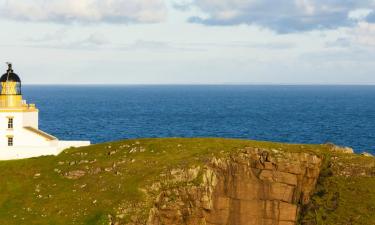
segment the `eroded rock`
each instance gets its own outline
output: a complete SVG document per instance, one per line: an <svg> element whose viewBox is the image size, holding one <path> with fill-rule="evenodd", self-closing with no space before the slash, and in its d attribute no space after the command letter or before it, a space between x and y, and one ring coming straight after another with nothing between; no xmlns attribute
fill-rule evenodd
<svg viewBox="0 0 375 225"><path fill-rule="evenodd" d="M153 225L165 224L170 225L174 224L193 225L205 224L210 225L224 225L279 224L291 225L296 223L300 203L307 204L314 189L319 175L322 159L314 155L303 153L288 153L276 151L269 152L259 149L247 148L238 153L225 158L213 158L210 163L204 166L186 169L175 169L163 177L173 178L168 180L177 187L164 189L162 184L158 183L152 186L153 191L160 190L160 194L156 197L155 206L151 209L147 225ZM178 182L189 182L200 179L199 184L177 186Z"/></svg>

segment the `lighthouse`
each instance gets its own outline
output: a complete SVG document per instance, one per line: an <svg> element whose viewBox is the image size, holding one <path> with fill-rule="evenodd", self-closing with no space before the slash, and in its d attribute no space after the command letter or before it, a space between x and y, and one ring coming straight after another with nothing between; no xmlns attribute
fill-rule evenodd
<svg viewBox="0 0 375 225"><path fill-rule="evenodd" d="M57 155L65 149L72 147L78 147L90 145L90 141L63 141L39 129L38 118L38 113L39 111L34 104L29 104L22 98L22 90L21 79L14 71L11 63L7 63L8 67L6 73L1 76L0 81L0 149L0 160L4 160L19 159L35 157L46 155Z"/></svg>

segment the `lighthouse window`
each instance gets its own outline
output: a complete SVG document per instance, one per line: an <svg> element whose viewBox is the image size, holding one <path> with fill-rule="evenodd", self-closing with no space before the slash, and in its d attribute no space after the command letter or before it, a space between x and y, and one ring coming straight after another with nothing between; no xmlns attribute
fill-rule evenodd
<svg viewBox="0 0 375 225"><path fill-rule="evenodd" d="M13 137L8 137L8 146L13 146Z"/></svg>
<svg viewBox="0 0 375 225"><path fill-rule="evenodd" d="M8 118L8 129L13 129L13 118Z"/></svg>

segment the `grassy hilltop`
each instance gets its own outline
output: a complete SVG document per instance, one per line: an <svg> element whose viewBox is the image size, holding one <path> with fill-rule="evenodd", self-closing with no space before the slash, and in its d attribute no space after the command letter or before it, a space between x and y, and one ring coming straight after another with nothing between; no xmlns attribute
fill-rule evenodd
<svg viewBox="0 0 375 225"><path fill-rule="evenodd" d="M307 145L287 144L230 139L204 138L185 139L179 138L168 139L149 139L129 140L100 144L79 148L73 148L65 151L56 157L52 156L22 160L8 161L0 161L0 224L107 224L110 218L117 215L119 211L126 213L119 215L124 222L131 220L131 215L135 213L147 216L153 203L144 193L144 189L162 177L165 172L175 168L184 168L194 165L204 164L213 156L220 156L224 157L240 149L248 146L266 149L277 149L281 151L300 152L309 152L324 157L325 161L315 194L310 204L303 209L300 221L305 224L375 224L375 158L349 154L337 153L330 150L330 145Z"/></svg>

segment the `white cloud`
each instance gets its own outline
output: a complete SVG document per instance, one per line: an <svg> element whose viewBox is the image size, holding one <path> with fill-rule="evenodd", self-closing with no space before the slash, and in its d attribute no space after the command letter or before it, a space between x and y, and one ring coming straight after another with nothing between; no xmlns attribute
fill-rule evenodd
<svg viewBox="0 0 375 225"><path fill-rule="evenodd" d="M351 28L344 29L342 33L337 39L333 41L329 41L326 43L326 47L332 48L342 48L354 51L369 51L374 52L375 48L375 24L364 21L360 21L355 27Z"/></svg>
<svg viewBox="0 0 375 225"><path fill-rule="evenodd" d="M353 39L358 43L363 46L374 47L375 49L375 24L373 24L365 22L360 22L357 28L355 28L352 34L353 35Z"/></svg>
<svg viewBox="0 0 375 225"><path fill-rule="evenodd" d="M165 4L163 0L46 0L3 0L0 6L0 16L7 19L32 21L66 23L77 22L89 23L94 22L117 23L151 23L163 21L166 17L167 11Z"/></svg>
<svg viewBox="0 0 375 225"><path fill-rule="evenodd" d="M35 42L33 43L44 42L57 41L61 41L65 39L67 34L67 30L65 29L60 29L51 33L47 33L41 36L40 35L39 33L37 37L30 37L26 38L26 41Z"/></svg>
<svg viewBox="0 0 375 225"><path fill-rule="evenodd" d="M101 33L97 32L92 33L88 35L83 35L79 37L75 37L65 29L60 29L50 33L46 33L40 36L29 37L25 39L26 43L25 47L40 48L60 49L79 50L97 50L107 48L112 44L106 36Z"/></svg>
<svg viewBox="0 0 375 225"><path fill-rule="evenodd" d="M353 20L357 20L360 21L364 20L370 15L373 10L369 9L356 9L358 10L354 10L349 13L348 17Z"/></svg>
<svg viewBox="0 0 375 225"><path fill-rule="evenodd" d="M356 21L352 20L349 15L353 11L361 9L364 10L371 10L374 6L374 0L331 0L329 1L323 0L235 0L191 0L193 1L189 4L191 8L197 8L206 13L207 17L202 17L198 16L190 18L190 22L201 23L208 25L224 25L247 24L254 24L274 30L281 33L286 33L302 31L306 31L320 29L334 29L340 27L346 27L355 25ZM185 8L188 3L184 3Z"/></svg>
<svg viewBox="0 0 375 225"><path fill-rule="evenodd" d="M108 41L107 37L100 33L93 33L95 34L91 34L86 40L83 41L94 45L104 45L109 43L109 39Z"/></svg>

